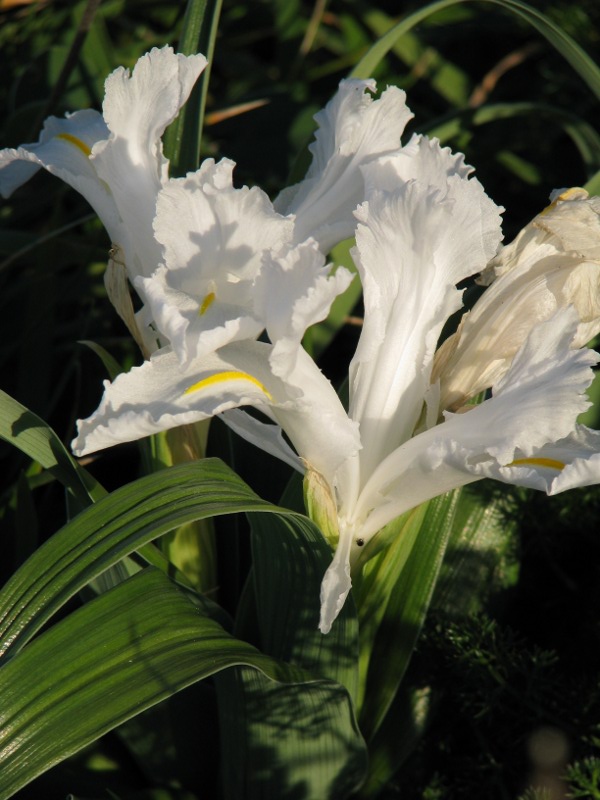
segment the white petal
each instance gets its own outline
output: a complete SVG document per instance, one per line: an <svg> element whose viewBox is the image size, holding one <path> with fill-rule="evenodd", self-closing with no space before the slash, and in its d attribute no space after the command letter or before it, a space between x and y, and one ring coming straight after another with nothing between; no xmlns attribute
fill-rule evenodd
<svg viewBox="0 0 600 800"><path fill-rule="evenodd" d="M108 188L98 177L90 156L94 144L108 137L108 129L102 117L98 112L88 109L69 114L63 119L49 117L45 122L38 143L23 145L19 148L0 151L0 193L6 198L30 178L41 167L62 180L82 194L94 209L104 224L112 241L118 236L120 229L120 220L114 200Z"/></svg>
<svg viewBox="0 0 600 800"><path fill-rule="evenodd" d="M367 92L375 92L375 81L344 80L340 84L339 90L326 107L314 117L319 127L310 149L313 156L312 164L304 180L281 193L275 203L277 211L296 214L296 240L301 241L311 236L318 240L324 253L328 252L334 244L353 235L354 223L352 212L364 198L364 183L360 167L375 157L398 148L405 125L412 116L405 103L406 94L395 86L387 88L378 100L374 100Z"/></svg>
<svg viewBox="0 0 600 800"><path fill-rule="evenodd" d="M592 350L570 350L578 323L576 311L571 307L560 311L547 321L535 327L515 357L508 372L494 388L492 400L497 408L504 407L503 416L496 419L502 436L500 441L488 450L500 463L507 463L513 459L516 447L527 455L548 442L564 438L573 431L578 416L590 406L584 391L593 379L592 367L600 357ZM527 431L518 431L523 422L521 418L528 419Z"/></svg>
<svg viewBox="0 0 600 800"><path fill-rule="evenodd" d="M284 378L287 391L295 396L295 402L272 408L273 414L304 461L319 472L331 487L337 487L340 495L346 495L346 486L340 482L349 479L344 470L344 465L356 455L361 447L358 425L349 418L333 386L321 372L313 360L302 348L298 348L293 371Z"/></svg>
<svg viewBox="0 0 600 800"><path fill-rule="evenodd" d="M105 85L106 92L103 108L104 117L110 130L110 137L93 148L92 158L99 177L109 186L125 228L133 243L117 241L125 251L130 275L150 275L160 262L160 251L153 235L152 224L155 213L157 193L167 178L167 162L162 153L161 136L187 99L195 81L206 65L206 60L203 55L184 56L173 52L171 47L155 48L138 60L132 73L123 68L116 69L108 78Z"/></svg>
<svg viewBox="0 0 600 800"><path fill-rule="evenodd" d="M283 377L290 374L294 367L296 354L307 328L325 319L335 298L348 288L354 276L342 266L332 275L330 265L325 265L325 260L314 239L301 244L285 248L276 254L269 252L265 254L263 266L254 286L254 301L256 313L263 321L270 339L275 346L270 360L275 373Z"/></svg>
<svg viewBox="0 0 600 800"><path fill-rule="evenodd" d="M159 194L154 225L157 240L164 246L165 265L148 278L140 278L135 284L149 305L156 325L168 339L184 365L231 341L257 337L265 326L254 310L254 282L260 267L265 250L278 249L292 237L293 221L276 213L265 193L256 187L235 189L232 183L233 162L225 159L218 164L208 159L199 170L183 179L171 180Z"/></svg>
<svg viewBox="0 0 600 800"><path fill-rule="evenodd" d="M187 99L198 77L207 65L207 59L201 54L187 56L175 53L170 46L160 49L154 48L138 60L132 72L122 67L115 70L106 80L103 116L114 138L116 150L121 149L126 165L143 165L147 172L156 174L163 179L167 179L166 165L159 142L166 128L175 118Z"/></svg>
<svg viewBox="0 0 600 800"><path fill-rule="evenodd" d="M553 443L571 437L576 428L576 417L589 406L584 391L593 376L590 366L599 359L594 352L569 350L578 320L573 309L565 309L533 330L501 383L494 391L492 398L462 414L447 415L446 421L409 440L380 464L364 487L355 510L357 528L360 524L361 535L366 540L394 518L427 499L481 477L492 476L508 480L514 460L533 459L552 451ZM521 483L526 468L513 472Z"/></svg>
<svg viewBox="0 0 600 800"><path fill-rule="evenodd" d="M194 359L201 358L233 341L257 338L265 326L253 316L251 307L244 307L241 296L239 304L207 301L204 309L202 303L203 295L192 287L190 292L173 288L168 282L176 283L166 266L160 266L150 278L136 278L135 285L144 299L148 312L148 318L163 336L169 340L183 366L187 365ZM207 290L217 288L206 281L204 297L216 296L216 292ZM200 275L198 284L202 283Z"/></svg>
<svg viewBox="0 0 600 800"><path fill-rule="evenodd" d="M155 353L140 366L120 375L111 383L106 380L104 395L98 409L88 419L78 421L78 436L71 445L75 453L81 455L123 442L132 441L154 433L201 420L244 404L263 407L275 402L273 391L284 401L288 399L284 385L271 375L268 366L269 345L252 342L239 343L220 354L213 354L183 370L171 348L165 348Z"/></svg>
<svg viewBox="0 0 600 800"><path fill-rule="evenodd" d="M207 63L203 55L175 55L170 47L159 50L155 48L138 61L131 75L121 67L107 77L103 116L92 110L78 111L62 120L52 117L46 120L39 143L0 152L0 190L6 197L41 166L62 179L82 194L98 214L111 238L123 253L130 278L138 274L151 274L160 262L160 250L154 238L152 228L157 193L167 176L167 162L162 153L161 135L186 100L196 79Z"/></svg>
<svg viewBox="0 0 600 800"><path fill-rule="evenodd" d="M301 458L315 467L333 487L335 474L342 463L360 449L357 426L349 420L333 388L306 353L301 350L291 381L283 381L272 373L269 361L272 345L253 341L233 343L206 357L192 362L184 370L170 347L159 351L143 364L119 376L112 383L106 382L104 395L97 411L87 419L78 421L78 436L72 444L75 454L82 455L122 442L132 441L157 432L201 420L244 405L255 406L282 427ZM255 443L281 458L281 448L274 448L273 430L265 431L265 442L259 442L260 427L244 425L238 416L233 423L246 428ZM289 450L284 458L289 464Z"/></svg>
<svg viewBox="0 0 600 800"><path fill-rule="evenodd" d="M322 634L327 634L331 629L333 623L339 614L351 589L350 556L350 550L352 542L351 535L341 535L333 559L325 574L321 585L320 594L321 604L319 628Z"/></svg>
<svg viewBox="0 0 600 800"><path fill-rule="evenodd" d="M396 180L397 188L393 191L372 190L368 200L355 212L359 220L355 259L363 282L365 314L360 341L351 366L351 416L360 422L363 441L369 443L363 454L364 474L368 475L380 460L411 435L421 413L423 400L428 386L434 352L441 330L449 315L460 307L460 294L455 288L456 282L481 269L495 251L501 235L499 210L486 195L478 182L467 178L468 171L460 158L424 139L414 139L411 145L411 158L391 157L385 160L387 176L397 167ZM402 182L410 164L415 178ZM382 167L379 162L365 171L372 175Z"/></svg>
<svg viewBox="0 0 600 800"><path fill-rule="evenodd" d="M578 424L572 434L556 442L545 445L528 457L516 452L516 459L507 466L500 466L494 462L484 465L483 474L504 482L544 491L548 494L553 495L571 489L600 483L600 432Z"/></svg>
<svg viewBox="0 0 600 800"><path fill-rule="evenodd" d="M584 190L570 190L564 199L558 199L522 231L511 245L505 246L489 267L497 276L462 322L459 331L445 343L436 356L436 366L431 380L441 380L441 408L459 408L465 400L499 381L508 368L514 355L534 325L548 318L559 308L574 304L579 316L579 325L572 346L581 348L600 328L600 260L593 260L599 255L600 227L600 198L588 198Z"/></svg>

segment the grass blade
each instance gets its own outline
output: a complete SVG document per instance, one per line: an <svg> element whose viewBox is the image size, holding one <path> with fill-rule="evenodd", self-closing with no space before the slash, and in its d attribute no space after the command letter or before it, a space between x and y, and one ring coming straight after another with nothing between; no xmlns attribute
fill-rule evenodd
<svg viewBox="0 0 600 800"><path fill-rule="evenodd" d="M588 86L595 96L600 99L600 69L582 48L568 35L543 14L530 6L517 0L483 0L515 14L534 27L568 62ZM378 64L392 48L398 39L417 25L437 12L457 4L473 0L438 0L410 14L398 23L372 46L350 73L350 77L363 78L371 77Z"/></svg>

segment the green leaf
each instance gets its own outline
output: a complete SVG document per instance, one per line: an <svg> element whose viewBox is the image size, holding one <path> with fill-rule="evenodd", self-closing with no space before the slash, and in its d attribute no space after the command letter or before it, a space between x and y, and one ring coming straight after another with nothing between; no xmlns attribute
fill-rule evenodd
<svg viewBox="0 0 600 800"><path fill-rule="evenodd" d="M198 168L205 108L222 0L188 0L185 14L183 19L178 51L186 55L201 53L207 57L208 64L196 83L185 106L164 134L164 152L171 161L171 176L181 176Z"/></svg>
<svg viewBox="0 0 600 800"><path fill-rule="evenodd" d="M472 81L468 74L456 64L446 59L440 52L430 45L425 44L415 33L407 32L396 40L392 48L395 55L399 58L412 70L416 69L420 73L426 72L431 87L452 106L465 106L472 90ZM365 22L376 37L381 37L393 27L395 20L383 11L372 9L365 16Z"/></svg>
<svg viewBox="0 0 600 800"><path fill-rule="evenodd" d="M592 195L600 195L600 170L598 170L590 179L585 185L585 189Z"/></svg>
<svg viewBox="0 0 600 800"><path fill-rule="evenodd" d="M308 518L255 514L251 517L253 565L250 584L244 598L245 605L253 604L261 651L299 667L314 676L335 681L326 685L305 684L292 686L270 685L263 677L248 669L241 669L218 678L217 684L225 750L223 776L227 798L274 798L301 796L303 800L346 797L361 784L366 773L366 748L355 719L351 698L356 696L358 673L358 628L355 607L350 597L330 633L326 637L318 631L320 583L333 555L323 536Z"/></svg>
<svg viewBox="0 0 600 800"><path fill-rule="evenodd" d="M368 741L374 736L386 714L406 671L426 615L462 495L459 489L430 501L420 522L414 543L406 560L398 559L398 571L387 576L389 595L374 638L367 679L367 684L361 716L361 727ZM469 501L465 498L461 501L469 506Z"/></svg>
<svg viewBox="0 0 600 800"><path fill-rule="evenodd" d="M263 501L227 467L216 459L206 459L154 473L117 490L77 516L35 552L5 585L0 593L0 654L23 646L68 599L101 573L146 543L168 531L190 521L215 515L251 510L287 512Z"/></svg>
<svg viewBox="0 0 600 800"><path fill-rule="evenodd" d="M354 604L351 599L345 604L330 634L325 636L318 631L320 607L320 587L323 576L331 561L332 553L322 534L307 517L286 518L259 514L251 517L253 569L252 574L262 650L272 656L293 663L314 674L343 684L354 698L357 690L358 624Z"/></svg>
<svg viewBox="0 0 600 800"><path fill-rule="evenodd" d="M287 685L272 683L254 670L244 668L221 673L215 680L219 694L219 712L221 716L224 800L280 800L285 797L301 800L342 800L352 795L364 780L367 763L366 749L355 719L353 708L345 688L334 683L320 682Z"/></svg>
<svg viewBox="0 0 600 800"><path fill-rule="evenodd" d="M518 0L484 0L487 2L512 12L533 26L564 57L587 84L596 97L600 98L600 69L581 47L567 34L542 13ZM379 39L369 50L351 72L349 76L363 79L371 76L379 63L394 46L398 39L418 24L437 12L449 7L473 0L438 0L410 14Z"/></svg>
<svg viewBox="0 0 600 800"><path fill-rule="evenodd" d="M217 557L215 537L212 522L207 519L188 523L162 537L159 546L171 563L177 566L200 592L212 593L218 584ZM207 437L212 420L207 419L196 423L182 426L155 434L139 442L145 472L160 470L167 466L203 459L206 454Z"/></svg>
<svg viewBox="0 0 600 800"><path fill-rule="evenodd" d="M121 366L111 354L104 348L95 342L88 340L80 340L79 344L81 344L87 347L95 353L101 361L111 381L115 379L123 370Z"/></svg>
<svg viewBox="0 0 600 800"><path fill-rule="evenodd" d="M562 128L571 139L577 148L588 173L595 173L600 167L600 136L591 125L569 111L535 102L521 102L519 103L509 103L491 104L475 109L465 110L451 115L422 128L423 132L436 137L445 142L461 133L467 127L474 127L520 116L534 115L538 118L545 118Z"/></svg>
<svg viewBox="0 0 600 800"><path fill-rule="evenodd" d="M72 458L55 432L39 417L5 393L0 390L0 437L19 449L46 469L58 480L62 483L79 503L84 506L106 494L105 490Z"/></svg>
<svg viewBox="0 0 600 800"><path fill-rule="evenodd" d="M48 630L0 669L0 691L2 698L0 737L0 800L6 800L41 773L129 718L194 682L233 665L245 664L261 671L273 680L296 681L306 679L301 672L261 654L249 644L236 640L212 620L203 615L179 593L162 573L148 569L91 602Z"/></svg>
<svg viewBox="0 0 600 800"><path fill-rule="evenodd" d="M360 627L360 693L358 705L360 710L365 702L366 685L375 640L384 617L390 597L402 579L402 572L424 523L428 505L422 504L388 525L365 547L365 559L371 556L373 547L382 548L381 552L366 563L363 573L355 578L353 591L359 611ZM359 561L357 572L361 565Z"/></svg>
<svg viewBox="0 0 600 800"><path fill-rule="evenodd" d="M428 693L410 691L402 682L430 604L464 614L474 609L478 597L489 581L490 573L504 553L492 553L493 563L483 558L488 545L496 551L504 549L513 532L501 513L500 501L484 497L469 486L430 501L420 521L416 520L417 532L407 531L415 540L406 562L395 572L385 573L383 557L377 577L391 587L388 598L376 598L386 606L375 635L367 679L366 693L361 715L361 727L369 743L370 762L368 779L360 793L360 798L375 797L382 786L394 775L421 735L426 721L430 700Z"/></svg>

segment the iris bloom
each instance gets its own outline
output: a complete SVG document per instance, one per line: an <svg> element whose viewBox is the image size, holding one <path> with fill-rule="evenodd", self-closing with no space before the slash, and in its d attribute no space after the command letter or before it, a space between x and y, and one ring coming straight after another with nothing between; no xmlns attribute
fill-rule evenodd
<svg viewBox="0 0 600 800"><path fill-rule="evenodd" d="M116 69L106 81L103 113L88 109L69 114L63 119L51 117L46 120L38 142L0 151L0 192L5 198L42 167L63 180L82 194L94 209L107 229L111 242L121 250L130 276L152 273L160 261L160 249L152 230L157 195L168 176L168 162L162 152L161 136L168 125L174 120L207 62L203 55L187 57L173 53L171 48L153 50L138 61L132 73L123 68Z"/></svg>
<svg viewBox="0 0 600 800"><path fill-rule="evenodd" d="M351 569L365 546L387 523L429 498L484 477L555 492L600 481L600 434L576 423L589 404L585 394L598 356L581 345L600 328L597 302L600 230L597 202L580 192L563 193L507 247L501 250L500 211L462 160L434 140L415 135L402 147L399 138L410 115L402 91L390 88L375 101L373 82L348 81L319 115L312 167L305 180L271 203L259 189L233 188L230 162L207 162L184 179L165 181L157 191L151 259L133 276L145 304L142 317L163 344L146 362L106 385L99 409L80 423L72 448L80 455L218 414L243 437L307 474L309 504L336 551L322 583L320 629L327 633L351 589ZM324 258L331 246L352 234L356 240L353 256L363 285L365 314L358 347L349 367L349 410L300 343L307 328L327 316L332 301L353 279L343 267L334 272ZM444 324L463 304L457 284L486 269L483 276L495 279L449 342L437 348ZM484 389L489 397L477 406L468 401ZM253 406L262 416L248 414L242 407Z"/></svg>

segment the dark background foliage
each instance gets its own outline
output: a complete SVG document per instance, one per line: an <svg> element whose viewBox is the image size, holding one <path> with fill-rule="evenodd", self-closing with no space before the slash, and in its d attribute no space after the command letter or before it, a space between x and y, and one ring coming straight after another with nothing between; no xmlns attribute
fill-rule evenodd
<svg viewBox="0 0 600 800"><path fill-rule="evenodd" d="M600 797L600 529L600 492L594 487L555 497L486 487L504 495L509 542L480 555L492 565L493 580L467 604L455 604L441 590L412 665L410 679L435 708L424 737L384 796L407 799ZM584 158L573 142L572 130L599 129L599 101L551 45L515 16L488 3L467 3L432 16L400 41L375 72L378 83L404 87L415 116L408 129L439 134L450 147L464 152L493 199L506 207L505 229L508 240L545 204L552 188L585 184L600 167L598 151ZM59 181L41 173L0 207L0 369L2 388L51 423L67 443L73 435L74 420L96 408L105 374L101 361L81 340L97 341L126 368L139 358L105 297L102 275L110 242L82 199ZM314 114L373 42L399 18L424 4L333 0L322 5L304 0L224 1L208 98L203 155L235 159L237 184L259 184L274 196L291 174L301 175ZM92 3L52 2L0 2L0 147L36 140L44 116L101 104L104 77L118 65L130 66L150 47L177 43L185 4L153 0L105 0L99 4L83 45L67 74L63 71L80 25ZM20 798L63 798L70 791L84 798L212 798L210 786L190 765L204 749L192 722L180 756L180 788L158 784L134 761L123 738L113 735L21 792ZM1 487L0 576L4 580L27 555L62 523L63 491L5 445L0 450ZM531 3L566 31L594 58L600 53L600 5L594 0L537 0ZM91 468L110 489L133 479L139 468L136 447L122 447L95 458ZM323 366L335 381L343 376L357 334L349 324L324 355ZM210 686L189 692L189 708L212 712ZM549 767L534 748L538 741L565 745ZM258 491L266 491L273 466L265 462ZM257 104L243 113L230 112L245 103Z"/></svg>

